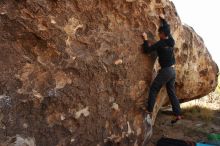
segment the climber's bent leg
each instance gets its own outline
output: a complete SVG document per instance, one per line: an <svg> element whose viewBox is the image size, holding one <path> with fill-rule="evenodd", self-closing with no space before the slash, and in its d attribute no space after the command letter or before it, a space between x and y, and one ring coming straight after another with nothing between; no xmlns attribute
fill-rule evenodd
<svg viewBox="0 0 220 146"><path fill-rule="evenodd" d="M181 114L180 104L175 92L175 84L174 86L175 82L175 78L174 76L171 80L166 83L166 87L167 91L172 107L173 112L175 116L180 116Z"/></svg>

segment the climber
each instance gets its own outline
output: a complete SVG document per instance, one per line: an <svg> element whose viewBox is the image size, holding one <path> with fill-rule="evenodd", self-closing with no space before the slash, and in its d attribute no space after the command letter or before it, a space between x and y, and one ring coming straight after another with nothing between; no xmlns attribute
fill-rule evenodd
<svg viewBox="0 0 220 146"><path fill-rule="evenodd" d="M163 85L166 85L167 94L168 94L172 107L173 112L175 117L171 122L173 124L177 122L178 120L182 119L181 114L180 104L175 92L175 77L176 75L174 63L175 64L174 52L173 49L175 42L170 32L170 27L168 23L167 23L163 14L159 16L161 23L160 28L159 26L158 32L160 40L153 44L152 45L148 39L148 35L144 32L142 36L143 36L144 41L143 45L143 49L145 53L150 53L154 51L156 51L158 55L159 59L159 63L161 68L158 73L156 77L152 83L150 87L148 102L147 111L148 114L152 115L153 110L156 99L157 96L160 90Z"/></svg>

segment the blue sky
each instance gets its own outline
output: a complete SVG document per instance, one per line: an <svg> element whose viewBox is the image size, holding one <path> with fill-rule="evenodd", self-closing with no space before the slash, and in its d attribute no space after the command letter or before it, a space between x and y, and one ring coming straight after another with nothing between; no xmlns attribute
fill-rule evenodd
<svg viewBox="0 0 220 146"><path fill-rule="evenodd" d="M193 27L196 32L202 37L206 45L214 60L218 65L220 68L220 0L170 0L174 3L182 22L187 24Z"/></svg>

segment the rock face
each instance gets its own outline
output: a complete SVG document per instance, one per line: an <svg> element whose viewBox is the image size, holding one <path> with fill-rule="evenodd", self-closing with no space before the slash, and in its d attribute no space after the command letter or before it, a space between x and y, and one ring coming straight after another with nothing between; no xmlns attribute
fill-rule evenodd
<svg viewBox="0 0 220 146"><path fill-rule="evenodd" d="M173 35L176 41L175 53L177 62L177 75L176 88L178 97L183 101L189 100L203 96L215 89L217 81L217 68L200 37L189 27L182 25L173 4L167 0L49 0L0 0L0 7L0 130L0 145L9 144L13 145L46 146L79 146L128 145L136 146L141 145L143 138L143 113L141 109L147 96L149 86L155 74L154 69L155 55L144 55L141 46L142 42L141 33L146 30L150 35L156 35L159 22L158 14L164 12L171 26ZM166 100L166 92L162 89L155 108L154 117Z"/></svg>

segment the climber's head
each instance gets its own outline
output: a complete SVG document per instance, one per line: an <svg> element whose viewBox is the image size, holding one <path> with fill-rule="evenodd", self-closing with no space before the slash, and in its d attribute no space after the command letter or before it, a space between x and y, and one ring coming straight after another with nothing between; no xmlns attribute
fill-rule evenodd
<svg viewBox="0 0 220 146"><path fill-rule="evenodd" d="M165 39L168 35L169 37L170 32L171 31L167 28L162 26L160 27L159 27L158 31L160 39Z"/></svg>

